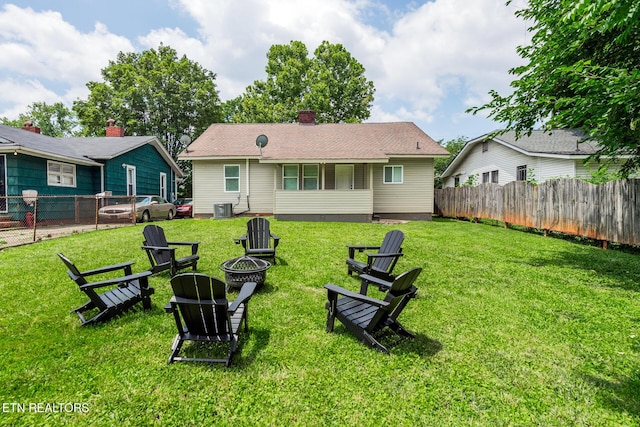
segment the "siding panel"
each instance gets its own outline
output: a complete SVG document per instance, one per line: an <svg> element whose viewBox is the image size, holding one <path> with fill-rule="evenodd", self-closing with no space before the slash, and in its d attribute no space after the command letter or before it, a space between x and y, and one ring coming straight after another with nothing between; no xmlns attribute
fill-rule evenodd
<svg viewBox="0 0 640 427"><path fill-rule="evenodd" d="M231 160L205 160L193 161L193 186L194 214L199 215L212 215L214 210L214 204L225 203L232 203L234 213L247 212L250 207L250 213L273 213L274 165L270 164L261 164L256 160L251 160L249 164L249 196L247 200L247 174L246 159L233 159ZM224 165L240 165L240 192L224 192Z"/></svg>
<svg viewBox="0 0 640 427"><path fill-rule="evenodd" d="M384 165L373 165L374 190L373 205L374 213L433 213L433 202L434 174L433 159L392 159L387 165L403 165L403 184L383 184L383 177Z"/></svg>
<svg viewBox="0 0 640 427"><path fill-rule="evenodd" d="M311 215L320 214L372 214L372 195L370 190L329 190L307 191L290 191L280 190L276 192L276 205L275 214L307 214Z"/></svg>

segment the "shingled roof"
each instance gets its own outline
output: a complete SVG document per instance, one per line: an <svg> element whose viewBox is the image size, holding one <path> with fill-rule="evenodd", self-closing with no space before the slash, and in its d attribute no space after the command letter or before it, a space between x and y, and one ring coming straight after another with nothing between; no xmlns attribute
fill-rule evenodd
<svg viewBox="0 0 640 427"><path fill-rule="evenodd" d="M514 131L509 131L492 139L501 143L510 145L525 152L530 155L541 154L570 155L590 155L595 153L602 147L593 141L583 139L587 136L579 129L557 129L547 131L539 130L535 130L528 136L523 136L519 139L516 139L516 135Z"/></svg>
<svg viewBox="0 0 640 427"><path fill-rule="evenodd" d="M269 124L213 124L184 151L179 156L180 160L190 160L226 158L257 158L264 162L328 161L345 162L387 162L390 157L445 157L449 155L447 151L413 123L407 122L395 122L391 123L350 123L328 124L291 123ZM268 145L262 149L262 156L255 139L262 134L268 136Z"/></svg>
<svg viewBox="0 0 640 427"><path fill-rule="evenodd" d="M580 129L556 129L552 130L533 130L529 136L524 135L517 139L514 131L510 131L490 137L500 131L494 131L468 141L443 172L440 177L448 177L466 157L468 152L476 145L490 140L529 156L556 158L566 158L585 159L598 151L601 147L595 142L591 140L585 140L585 135Z"/></svg>
<svg viewBox="0 0 640 427"><path fill-rule="evenodd" d="M0 124L0 150L21 152L27 154L57 159L85 165L96 166L102 165L101 161L108 160L147 144L152 145L175 171L181 177L183 173L163 147L158 139L153 136L92 137L74 138L56 138Z"/></svg>

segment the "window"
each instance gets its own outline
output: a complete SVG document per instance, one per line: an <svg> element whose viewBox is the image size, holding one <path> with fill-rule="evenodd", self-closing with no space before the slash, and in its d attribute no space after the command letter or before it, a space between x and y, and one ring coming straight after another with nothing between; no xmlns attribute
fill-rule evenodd
<svg viewBox="0 0 640 427"><path fill-rule="evenodd" d="M488 141L483 141L482 144L482 152L487 152L488 150Z"/></svg>
<svg viewBox="0 0 640 427"><path fill-rule="evenodd" d="M136 170L135 166L133 166L127 165L126 174L127 172L127 195L131 196L136 194Z"/></svg>
<svg viewBox="0 0 640 427"><path fill-rule="evenodd" d="M526 181L527 179L527 165L517 166L517 173L516 177L517 181Z"/></svg>
<svg viewBox="0 0 640 427"><path fill-rule="evenodd" d="M454 187L460 187L460 178L461 177L458 176L454 177Z"/></svg>
<svg viewBox="0 0 640 427"><path fill-rule="evenodd" d="M160 186L159 193L162 198L166 199L167 197L167 174L161 172L160 175Z"/></svg>
<svg viewBox="0 0 640 427"><path fill-rule="evenodd" d="M240 165L224 165L225 192L240 192Z"/></svg>
<svg viewBox="0 0 640 427"><path fill-rule="evenodd" d="M384 177L383 182L386 184L403 184L403 166L399 165L397 166L384 166Z"/></svg>
<svg viewBox="0 0 640 427"><path fill-rule="evenodd" d="M294 164L285 164L283 167L283 190L298 190L298 165Z"/></svg>
<svg viewBox="0 0 640 427"><path fill-rule="evenodd" d="M311 164L309 165L303 165L303 190L318 190L319 186L318 187L319 179L319 166Z"/></svg>
<svg viewBox="0 0 640 427"><path fill-rule="evenodd" d="M498 184L498 170L493 170L495 171L486 172L482 173L482 183L493 183Z"/></svg>
<svg viewBox="0 0 640 427"><path fill-rule="evenodd" d="M49 161L47 162L48 178L48 184L53 186L76 187L76 169L74 165Z"/></svg>

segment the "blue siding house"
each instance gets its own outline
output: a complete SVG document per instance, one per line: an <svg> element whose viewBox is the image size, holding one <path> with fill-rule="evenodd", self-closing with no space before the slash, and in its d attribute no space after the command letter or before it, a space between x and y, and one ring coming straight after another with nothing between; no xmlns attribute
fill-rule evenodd
<svg viewBox="0 0 640 427"><path fill-rule="evenodd" d="M144 194L159 195L172 202L176 197L178 181L184 174L155 136L124 136L123 129L110 120L104 137L72 138L54 138L40 134L39 129L28 123L21 129L0 124L0 213L10 213L11 207L6 196L22 196L24 190L35 190L40 195L92 195L109 191L113 196Z"/></svg>

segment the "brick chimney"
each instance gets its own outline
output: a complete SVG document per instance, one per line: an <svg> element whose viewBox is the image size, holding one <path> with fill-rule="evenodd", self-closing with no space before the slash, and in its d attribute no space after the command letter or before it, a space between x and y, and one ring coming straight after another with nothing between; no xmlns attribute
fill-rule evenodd
<svg viewBox="0 0 640 427"><path fill-rule="evenodd" d="M302 110L298 112L298 120L299 124L304 125L315 125L316 123L315 116L316 114L314 110Z"/></svg>
<svg viewBox="0 0 640 427"><path fill-rule="evenodd" d="M25 121L23 125L22 130L24 130L40 134L41 133L41 129L37 127L35 127L31 121Z"/></svg>
<svg viewBox="0 0 640 427"><path fill-rule="evenodd" d="M106 137L123 137L124 135L124 128L123 128L119 126L115 126L115 120L110 118L107 122L106 135Z"/></svg>

